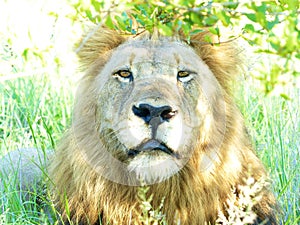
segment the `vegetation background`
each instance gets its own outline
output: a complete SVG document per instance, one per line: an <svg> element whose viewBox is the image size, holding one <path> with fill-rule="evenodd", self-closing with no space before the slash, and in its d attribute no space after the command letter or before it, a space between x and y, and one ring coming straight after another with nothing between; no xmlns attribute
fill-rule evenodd
<svg viewBox="0 0 300 225"><path fill-rule="evenodd" d="M69 0L0 0L0 157L15 149L33 147L39 150L54 149L57 142L71 122L73 98L77 82L81 76L77 69L75 52L80 46L74 48L74 44L90 24L105 25L126 34L138 34L144 30L158 29L166 35L170 35L179 28L188 35L192 32L200 32L199 27L205 27L220 37L220 42L225 41L237 40L245 57L245 70L234 87L236 101L246 119L247 124L258 154L268 169L272 179L272 185L283 211L282 224L295 225L300 223L300 121L300 100L299 96L300 80L300 21L298 0L242 1L190 1L186 0L168 1L139 1ZM11 175L9 181L0 176L0 180L7 184L0 188L0 224L53 224L37 202L51 205L43 193L33 191L34 199L22 199L14 184L15 176Z"/></svg>

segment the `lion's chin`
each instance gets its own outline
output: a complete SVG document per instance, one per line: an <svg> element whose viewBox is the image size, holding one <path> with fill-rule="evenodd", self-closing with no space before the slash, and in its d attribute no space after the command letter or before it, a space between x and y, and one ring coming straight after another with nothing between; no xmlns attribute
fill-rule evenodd
<svg viewBox="0 0 300 225"><path fill-rule="evenodd" d="M143 152L129 161L128 166L128 170L136 174L136 179L146 184L151 184L161 182L167 179L178 172L181 168L172 156L168 155L164 153L152 152Z"/></svg>

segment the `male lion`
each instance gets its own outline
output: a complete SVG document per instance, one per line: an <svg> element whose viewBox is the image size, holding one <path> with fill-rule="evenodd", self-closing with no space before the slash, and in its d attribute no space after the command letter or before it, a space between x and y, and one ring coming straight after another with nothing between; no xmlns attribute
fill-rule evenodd
<svg viewBox="0 0 300 225"><path fill-rule="evenodd" d="M139 187L145 185L149 187L148 194L153 194L151 203L154 208L158 208L164 198L162 211L168 224L187 224L192 225L215 224L220 210L226 217L226 200L233 190L238 198L240 185L244 185L250 174L256 182L267 176L264 167L253 151L240 113L232 101L229 88L232 78L238 71L237 67L239 62L235 48L228 44L212 45L205 41L208 34L204 32L195 35L187 42L180 35L173 37L165 37L157 33L151 34L147 33L133 37L126 38L109 29L102 28L85 37L78 54L81 65L85 73L78 90L72 125L60 144L50 165L50 176L54 184L58 205L65 221L87 224L143 224L139 219L141 209L136 195ZM262 188L261 197L252 210L258 215L254 223L276 224L274 197L266 188Z"/></svg>

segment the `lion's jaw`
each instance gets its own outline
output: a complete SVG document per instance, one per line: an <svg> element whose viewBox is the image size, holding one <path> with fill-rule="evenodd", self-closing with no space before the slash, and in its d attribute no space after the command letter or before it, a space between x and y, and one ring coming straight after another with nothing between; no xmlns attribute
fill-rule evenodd
<svg viewBox="0 0 300 225"><path fill-rule="evenodd" d="M98 76L97 82L100 89L98 96L103 99L98 101L102 103L98 106L97 113L100 120L99 133L105 146L110 146L109 152L121 161L127 165L128 171L136 174L136 178L148 184L165 180L176 173L187 163L193 152L201 129L203 141L210 132L211 127L206 126L206 122L214 115L211 105L218 93L216 81L212 73L192 49L180 42L155 42L151 41L145 42L133 41L122 45L115 51ZM178 71L187 71L192 74L187 77L178 78ZM120 76L119 71L130 71L130 77ZM114 95L113 101L107 101L109 95Z"/></svg>

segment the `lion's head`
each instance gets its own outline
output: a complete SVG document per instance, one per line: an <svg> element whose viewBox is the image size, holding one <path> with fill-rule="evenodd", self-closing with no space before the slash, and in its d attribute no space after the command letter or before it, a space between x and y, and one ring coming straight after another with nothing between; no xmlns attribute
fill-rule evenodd
<svg viewBox="0 0 300 225"><path fill-rule="evenodd" d="M242 182L251 168L257 179L265 174L263 167L251 149L241 116L231 100L229 93L231 78L237 73L238 59L236 49L227 44L214 45L205 41L208 33L204 32L195 35L188 41L179 35L174 37L165 37L158 34L147 34L126 38L113 31L103 28L84 38L78 54L82 69L85 73L78 89L71 128L60 145L51 166L50 172L58 191L68 198L70 211L76 221L87 219L94 224L101 213L103 221L110 221L117 224L123 221L134 221L132 214L137 208L135 185L150 185L155 196L153 200L154 205L158 205L161 199L167 196L164 211L169 216L167 220L171 224L176 213L182 224L202 224L206 221L214 223L219 209L224 207L223 202L232 189ZM270 209L267 198L260 213L266 216ZM193 214L193 219L189 218L188 214Z"/></svg>
<svg viewBox="0 0 300 225"><path fill-rule="evenodd" d="M120 45L113 49L96 48L83 49L82 60L85 65L98 67L96 71L93 70L93 82L87 87L92 89L94 111L83 121L84 116L79 113L85 103L90 97L84 96L92 91L85 90L78 95L77 109L75 108L74 122L79 120L87 125L96 132L104 149L101 154L108 154L108 159L112 156L111 160L106 159L110 166L119 169L114 173L101 171L105 177L116 182L130 184L138 184L142 181L148 184L164 180L176 173L187 163L197 147L210 148L209 146L219 147L222 142L226 127L226 105L224 97L225 92L217 78L204 60L211 60L211 56L207 54L207 59L203 59L194 48L178 37L170 38L146 34L126 40L120 40ZM199 170L207 169L211 164L210 160L217 160L217 149L209 149L207 156L199 164ZM196 45L201 44L208 49L214 47L200 39L190 42ZM99 163L97 156L92 157L88 156L88 160L96 160L90 163L97 167ZM224 55L223 61L229 61L236 60L232 55ZM84 109L92 107L90 103ZM119 176L121 166L123 173ZM104 60L106 64L99 66ZM200 36L209 35L205 33ZM229 62L218 62L224 64ZM236 68L232 66L231 70ZM99 51L97 55L95 51Z"/></svg>

